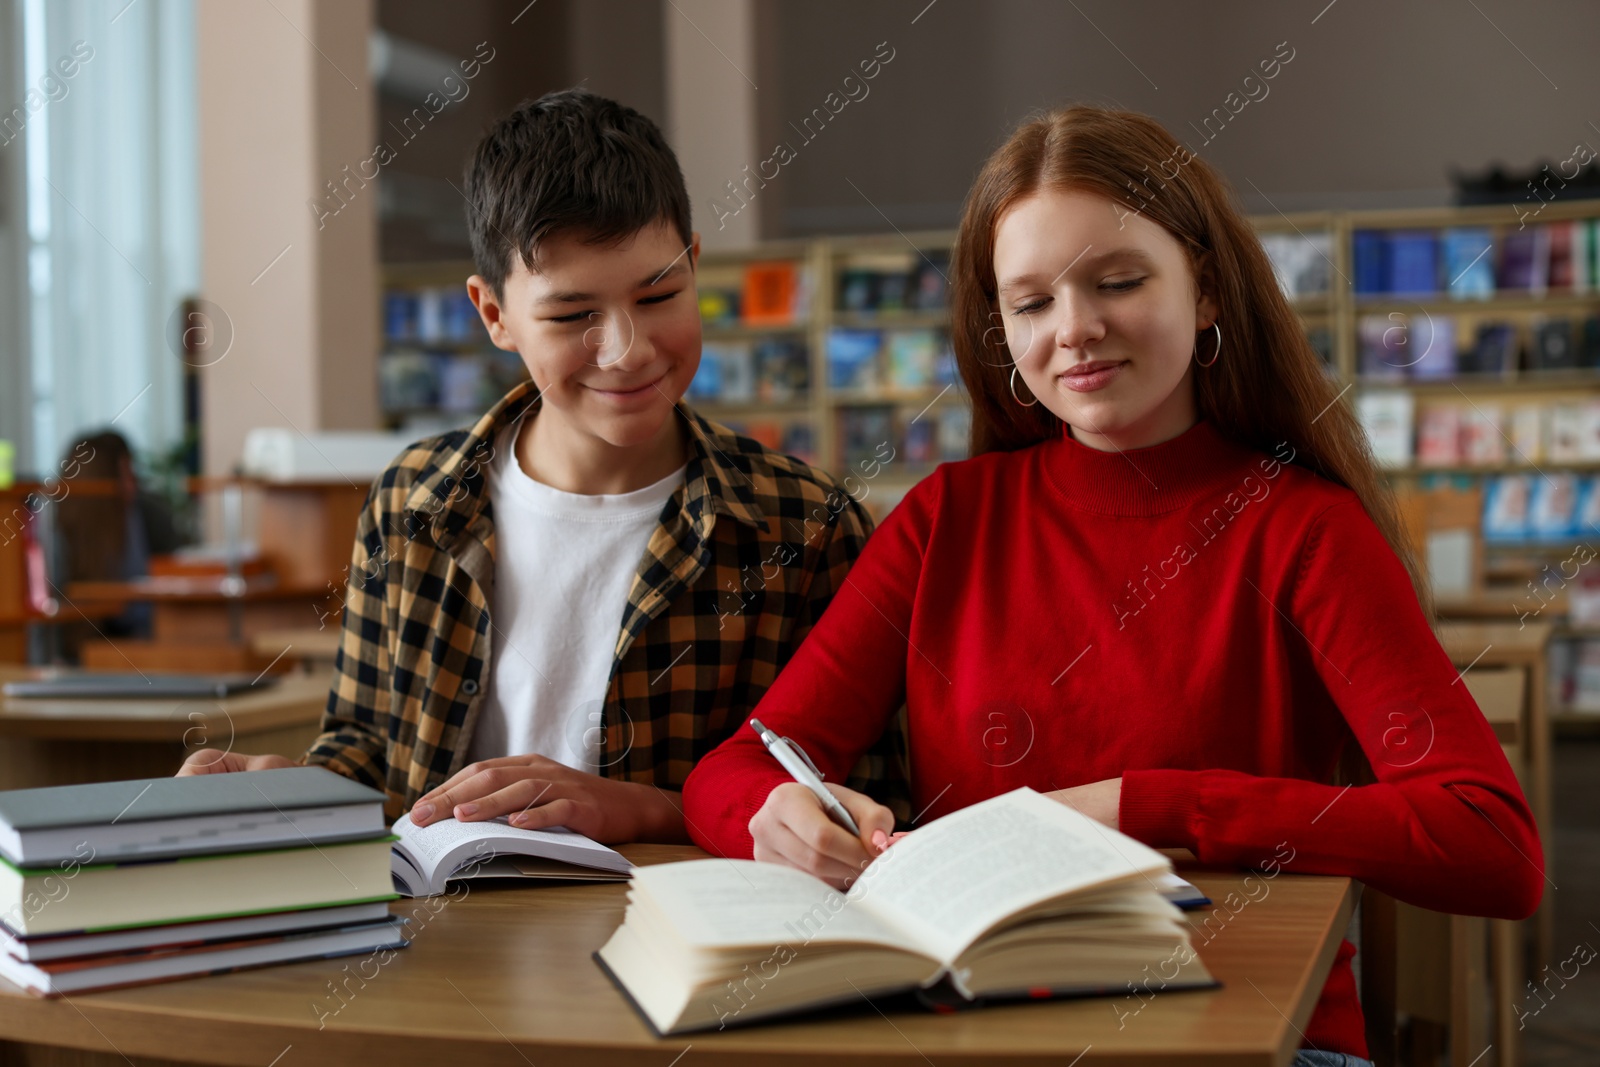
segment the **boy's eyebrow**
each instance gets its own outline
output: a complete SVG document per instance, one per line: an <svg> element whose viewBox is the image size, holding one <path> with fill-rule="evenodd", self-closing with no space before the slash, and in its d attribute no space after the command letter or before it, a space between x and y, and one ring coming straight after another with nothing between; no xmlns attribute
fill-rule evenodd
<svg viewBox="0 0 1600 1067"><path fill-rule="evenodd" d="M637 282L633 288L638 289L657 284L666 279L673 278L689 272L688 266L681 262L674 262ZM593 294L575 291L564 291L547 294L536 302L544 304L560 303L564 304L585 302L597 299Z"/></svg>
<svg viewBox="0 0 1600 1067"><path fill-rule="evenodd" d="M1108 260L1121 259L1133 261L1149 267L1155 267L1155 260L1145 250L1132 246L1112 249L1082 258L1090 265L1098 264ZM1044 276L1040 274L1022 274L1005 280L998 288L998 292L1003 294L1013 289L1019 288L1028 283L1036 281Z"/></svg>

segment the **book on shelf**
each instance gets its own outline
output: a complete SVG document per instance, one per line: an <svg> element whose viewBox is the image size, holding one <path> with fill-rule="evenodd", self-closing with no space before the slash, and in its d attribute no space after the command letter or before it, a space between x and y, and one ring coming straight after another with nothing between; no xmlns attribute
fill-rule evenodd
<svg viewBox="0 0 1600 1067"><path fill-rule="evenodd" d="M1600 399L1591 399L1577 406L1579 414L1578 421L1577 461L1582 462L1600 462Z"/></svg>
<svg viewBox="0 0 1600 1067"><path fill-rule="evenodd" d="M389 289L383 295L384 334L388 341L398 342L444 343L489 342L480 317L469 296L460 288L427 287L420 289Z"/></svg>
<svg viewBox="0 0 1600 1067"><path fill-rule="evenodd" d="M778 420L764 419L739 420L736 426L730 426L737 432L756 441L770 449L781 450L783 437L783 426Z"/></svg>
<svg viewBox="0 0 1600 1067"><path fill-rule="evenodd" d="M1159 968L1167 990L1218 985L1196 953L1182 912L1162 896L1155 879L1171 873L1171 862L1160 853L1026 787L967 807L914 830L872 862L846 894L799 870L769 863L714 858L635 869L623 923L594 957L657 1033L665 1035L741 1024L876 996L907 993L944 1008L1014 999L1115 994Z"/></svg>
<svg viewBox="0 0 1600 1067"><path fill-rule="evenodd" d="M1308 343L1326 371L1333 371L1335 359L1333 332L1327 325L1312 325L1306 327L1305 332Z"/></svg>
<svg viewBox="0 0 1600 1067"><path fill-rule="evenodd" d="M448 817L418 828L406 814L395 821L392 829L396 837L391 854L391 873L396 891L406 897L442 895L450 884L472 879L493 878L581 881L625 881L632 865L621 853L566 828L535 830L513 827L503 818L463 822Z"/></svg>
<svg viewBox="0 0 1600 1067"><path fill-rule="evenodd" d="M1275 276L1284 295L1292 299L1325 295L1329 289L1331 253L1331 234L1326 231L1313 231L1308 233L1270 232L1259 236L1274 270Z"/></svg>
<svg viewBox="0 0 1600 1067"><path fill-rule="evenodd" d="M1366 433L1374 459L1380 466L1393 468L1410 466L1412 459L1412 444L1414 399L1411 393L1398 391L1384 391L1363 393L1356 402L1358 418Z"/></svg>
<svg viewBox="0 0 1600 1067"><path fill-rule="evenodd" d="M828 384L830 389L867 391L878 388L881 384L880 357L883 345L882 331L844 328L833 328L828 333L826 357L828 369Z"/></svg>
<svg viewBox="0 0 1600 1067"><path fill-rule="evenodd" d="M947 301L948 251L930 250L910 258L898 253L882 255L858 254L838 270L835 299L838 310L859 314L891 313L909 311L934 311L943 309Z"/></svg>
<svg viewBox="0 0 1600 1067"><path fill-rule="evenodd" d="M1572 321L1564 316L1537 319L1532 325L1532 339L1528 352L1528 370L1570 370L1579 367L1579 350L1573 336Z"/></svg>
<svg viewBox="0 0 1600 1067"><path fill-rule="evenodd" d="M1585 419L1581 405L1573 403L1558 403L1549 408L1547 454L1552 463L1573 463L1581 461Z"/></svg>
<svg viewBox="0 0 1600 1067"><path fill-rule="evenodd" d="M1569 472L1553 472L1536 478L1531 488L1528 504L1527 535L1529 540L1555 542L1568 540L1577 535L1578 502L1580 478Z"/></svg>
<svg viewBox="0 0 1600 1067"><path fill-rule="evenodd" d="M1580 481L1574 526L1574 535L1585 540L1600 533L1600 476L1591 475ZM1583 619L1573 619L1588 624L1600 625L1600 599L1590 605L1596 610ZM1594 592L1600 592L1600 585L1596 585ZM1589 576L1600 580L1600 576Z"/></svg>
<svg viewBox="0 0 1600 1067"><path fill-rule="evenodd" d="M967 458L970 446L971 416L970 408L963 404L943 408L937 411L937 453L941 461L953 461Z"/></svg>
<svg viewBox="0 0 1600 1067"><path fill-rule="evenodd" d="M685 395L688 399L714 402L722 395L721 361L713 342L703 342L700 360L695 374L686 389Z"/></svg>
<svg viewBox="0 0 1600 1067"><path fill-rule="evenodd" d="M1405 328L1402 315L1392 319L1386 316L1363 316L1357 322L1357 364L1359 375L1370 380L1402 380L1406 375L1406 356L1404 348Z"/></svg>
<svg viewBox="0 0 1600 1067"><path fill-rule="evenodd" d="M809 392L810 380L810 360L808 346L803 339L796 337L774 337L756 341L753 354L756 398L763 403L781 403L805 399Z"/></svg>
<svg viewBox="0 0 1600 1067"><path fill-rule="evenodd" d="M923 417L907 425L903 436L902 457L905 464L914 468L929 466L938 461L938 425L934 419Z"/></svg>
<svg viewBox="0 0 1600 1067"><path fill-rule="evenodd" d="M691 386L691 391L697 398L724 403L747 403L756 399L756 375L754 350L751 343L744 341L706 342L702 344L701 365Z"/></svg>
<svg viewBox="0 0 1600 1067"><path fill-rule="evenodd" d="M1486 299L1493 296L1495 287L1492 234L1487 227L1456 227L1446 229L1441 236L1442 267L1450 297L1457 299Z"/></svg>
<svg viewBox="0 0 1600 1067"><path fill-rule="evenodd" d="M801 321L807 314L804 272L798 263L790 261L773 261L747 264L744 269L740 304L743 322L752 325L784 325Z"/></svg>
<svg viewBox="0 0 1600 1067"><path fill-rule="evenodd" d="M1507 231L1500 245L1500 259L1497 265L1496 287L1501 291L1512 290L1543 294L1548 287L1550 238L1547 226L1535 225L1523 230Z"/></svg>
<svg viewBox="0 0 1600 1067"><path fill-rule="evenodd" d="M1526 474L1504 474L1489 479L1485 488L1482 530L1486 542L1519 542L1527 539L1530 500L1534 477Z"/></svg>
<svg viewBox="0 0 1600 1067"><path fill-rule="evenodd" d="M490 406L495 398L492 394L486 367L483 361L471 354L452 354L439 362L439 390L438 407L444 411L465 413L480 411Z"/></svg>
<svg viewBox="0 0 1600 1067"><path fill-rule="evenodd" d="M1357 296L1425 297L1442 291L1455 300L1484 300L1502 292L1542 295L1548 292L1590 292L1596 289L1596 219L1564 220L1496 230L1482 225L1435 228L1356 229L1351 236L1353 286Z"/></svg>
<svg viewBox="0 0 1600 1067"><path fill-rule="evenodd" d="M950 255L947 250L924 250L914 268L914 280L910 290L913 308L926 311L937 311L945 308L948 301L948 279Z"/></svg>
<svg viewBox="0 0 1600 1067"><path fill-rule="evenodd" d="M437 406L439 397L439 375L437 363L443 358L436 354L419 351L398 351L383 354L379 360L379 390L381 407L388 412L432 408Z"/></svg>
<svg viewBox="0 0 1600 1067"><path fill-rule="evenodd" d="M1501 410L1499 404L1480 402L1460 409L1460 449L1463 462L1469 465L1488 466L1504 464L1506 460L1505 449L1505 439L1501 431Z"/></svg>
<svg viewBox="0 0 1600 1067"><path fill-rule="evenodd" d="M1555 291L1570 291L1574 288L1573 237L1574 224L1568 220L1550 222L1546 228L1548 235L1548 289Z"/></svg>
<svg viewBox="0 0 1600 1067"><path fill-rule="evenodd" d="M1577 331L1579 335L1579 349L1578 362L1582 368L1600 368L1600 314L1585 317Z"/></svg>
<svg viewBox="0 0 1600 1067"><path fill-rule="evenodd" d="M934 384L940 352L944 348L941 332L933 329L888 330L887 355L888 371L887 384L890 389L908 391L925 389Z"/></svg>
<svg viewBox="0 0 1600 1067"><path fill-rule="evenodd" d="M1544 406L1536 404L1519 404L1510 409L1508 432L1514 456L1517 462L1533 465L1543 461L1545 454L1545 443L1547 416Z"/></svg>
<svg viewBox="0 0 1600 1067"><path fill-rule="evenodd" d="M838 440L837 454L841 468L855 468L858 463L882 459L880 447L898 448L895 424L895 409L892 404L853 406L839 409L836 415L836 429Z"/></svg>
<svg viewBox="0 0 1600 1067"><path fill-rule="evenodd" d="M1571 223L1570 252L1571 272L1571 287L1574 292L1592 292L1596 287L1595 261L1595 219L1575 220Z"/></svg>
<svg viewBox="0 0 1600 1067"><path fill-rule="evenodd" d="M1509 322L1485 322L1478 325L1471 347L1457 358L1462 373L1495 376L1503 376L1515 371L1519 363L1520 346L1517 328Z"/></svg>
<svg viewBox="0 0 1600 1067"><path fill-rule="evenodd" d="M1488 479L1484 496L1483 531L1485 541L1493 543L1538 542L1560 544L1594 534L1595 528L1590 523L1590 516L1595 514L1597 489L1600 485L1600 476L1558 472L1498 475Z"/></svg>
<svg viewBox="0 0 1600 1067"><path fill-rule="evenodd" d="M1453 316L1425 313L1422 317L1411 316L1407 322L1406 346L1410 363L1407 368L1412 378L1419 380L1448 380L1458 373L1457 321Z"/></svg>
<svg viewBox="0 0 1600 1067"><path fill-rule="evenodd" d="M744 418L730 418L717 420L736 433L750 438L767 447L798 458L813 465L817 462L815 431L808 417L782 419Z"/></svg>
<svg viewBox="0 0 1600 1067"><path fill-rule="evenodd" d="M1389 293L1389 245L1383 230L1355 230L1352 234L1352 262L1354 273L1354 290L1359 295L1380 295Z"/></svg>
<svg viewBox="0 0 1600 1067"><path fill-rule="evenodd" d="M1423 467L1452 467L1461 464L1461 407L1453 404L1422 406L1417 417L1416 463Z"/></svg>
<svg viewBox="0 0 1600 1067"><path fill-rule="evenodd" d="M526 367L516 354L493 349L476 352L446 352L399 349L386 352L378 358L378 376L380 407L387 413L400 413L434 410L447 413L474 414L485 410L515 385L527 377Z"/></svg>
<svg viewBox="0 0 1600 1067"><path fill-rule="evenodd" d="M736 290L722 287L700 286L698 290L698 306L703 325L714 327L737 325L740 319L740 293Z"/></svg>
<svg viewBox="0 0 1600 1067"><path fill-rule="evenodd" d="M796 419L789 422L784 426L779 450L786 454L794 456L811 465L815 465L817 461L815 434L814 429L809 421Z"/></svg>
<svg viewBox="0 0 1600 1067"><path fill-rule="evenodd" d="M1437 293L1439 268L1437 237L1432 230L1394 230L1388 232L1388 292L1395 295L1418 296L1429 296Z"/></svg>

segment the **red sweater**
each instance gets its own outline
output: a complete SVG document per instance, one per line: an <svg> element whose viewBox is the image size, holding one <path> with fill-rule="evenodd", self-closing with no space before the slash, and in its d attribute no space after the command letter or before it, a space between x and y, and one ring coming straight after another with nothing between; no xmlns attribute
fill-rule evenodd
<svg viewBox="0 0 1600 1067"><path fill-rule="evenodd" d="M1404 901L1434 910L1514 919L1529 916L1542 897L1543 858L1533 819L1497 740L1430 629L1401 563L1352 492L1295 465L1287 443L1272 456L1238 447L1203 419L1175 439L1143 449L1103 453L1064 436L1026 449L943 465L914 487L878 528L827 611L755 710L767 726L800 742L829 780L840 781L904 702L909 718L915 808L926 821L1025 784L1041 792L1121 777L1120 829L1153 847L1190 848L1205 863L1350 876ZM684 787L686 821L696 842L716 855L751 856L748 822L772 787L789 779L744 728L698 763ZM1305 1036L1311 1046L1365 1056L1366 1047L1347 941L1339 953ZM1344 745L1353 735L1380 781L1353 789L1330 785Z"/></svg>

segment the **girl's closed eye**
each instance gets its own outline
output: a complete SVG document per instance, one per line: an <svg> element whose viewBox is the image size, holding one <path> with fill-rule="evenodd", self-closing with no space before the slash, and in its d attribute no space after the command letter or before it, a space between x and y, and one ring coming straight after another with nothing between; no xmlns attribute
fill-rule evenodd
<svg viewBox="0 0 1600 1067"><path fill-rule="evenodd" d="M638 303L642 305L653 305L663 303L678 295L682 290L675 290L670 292L650 296L641 298Z"/></svg>

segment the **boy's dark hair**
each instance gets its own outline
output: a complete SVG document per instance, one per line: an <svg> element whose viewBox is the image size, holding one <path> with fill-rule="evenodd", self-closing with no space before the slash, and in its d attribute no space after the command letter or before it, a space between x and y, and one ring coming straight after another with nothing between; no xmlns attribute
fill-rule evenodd
<svg viewBox="0 0 1600 1067"><path fill-rule="evenodd" d="M588 91L575 88L548 93L536 100L526 100L488 129L478 143L465 173L468 225L477 271L500 296L515 253L530 270L536 265L538 244L557 232L573 232L594 243L617 242L661 220L674 226L686 247L691 241L689 198L677 159L655 123L635 110Z"/></svg>

